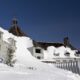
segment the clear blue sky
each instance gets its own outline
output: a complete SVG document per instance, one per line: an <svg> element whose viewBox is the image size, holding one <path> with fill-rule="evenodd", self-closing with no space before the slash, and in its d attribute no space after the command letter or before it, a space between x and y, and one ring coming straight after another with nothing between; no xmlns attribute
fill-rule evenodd
<svg viewBox="0 0 80 80"><path fill-rule="evenodd" d="M42 41L57 42L62 42L63 38L67 36L69 37L71 42L75 47L80 48L80 0L0 0L0 26L1 26L6 29L9 29L10 27L12 18L15 16L18 18L19 24L19 25L23 31L33 39L38 41Z"/></svg>

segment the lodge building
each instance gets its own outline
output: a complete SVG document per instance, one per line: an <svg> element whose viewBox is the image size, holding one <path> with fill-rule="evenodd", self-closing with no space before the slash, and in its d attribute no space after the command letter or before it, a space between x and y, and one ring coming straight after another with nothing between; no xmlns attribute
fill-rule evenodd
<svg viewBox="0 0 80 80"><path fill-rule="evenodd" d="M67 48L67 47L71 49L73 51L75 51L75 53L73 53L73 57L69 54L72 54L68 51L65 52L67 53L64 53L65 58L80 58L80 51L75 48L71 43L68 37L65 37L63 41L63 43L57 43L43 42L38 42L34 40L33 41L33 46L27 49L31 52L32 55L38 59L44 59L44 51L46 51L48 47L52 46L56 48L64 47ZM17 36L27 36L26 33L25 35L23 31L22 33L22 31L18 25L18 22L16 18L15 17L12 21L12 25L9 30L9 32ZM60 58L60 56L59 52L57 53L53 52L55 53L52 53L54 57L52 58L57 57L55 58Z"/></svg>

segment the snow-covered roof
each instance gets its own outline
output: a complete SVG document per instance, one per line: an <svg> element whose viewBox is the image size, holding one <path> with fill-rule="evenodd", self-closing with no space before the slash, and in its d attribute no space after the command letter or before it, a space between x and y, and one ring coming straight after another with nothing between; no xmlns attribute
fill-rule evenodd
<svg viewBox="0 0 80 80"><path fill-rule="evenodd" d="M39 46L43 48L44 49L48 49L46 48L50 46L59 47L64 46L64 44L62 43L57 43L45 42L38 42L34 43L33 41L33 43L35 47ZM37 44L36 45L36 43L37 43Z"/></svg>

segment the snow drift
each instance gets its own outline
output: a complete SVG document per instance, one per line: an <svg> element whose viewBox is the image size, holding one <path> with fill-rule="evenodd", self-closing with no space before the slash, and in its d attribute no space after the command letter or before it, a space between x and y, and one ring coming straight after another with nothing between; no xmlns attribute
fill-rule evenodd
<svg viewBox="0 0 80 80"><path fill-rule="evenodd" d="M0 63L0 80L15 80L13 79L18 80L80 80L80 76L72 73L68 71L59 69L54 67L53 65L48 65L44 63L40 62L40 61L33 57L27 48L32 47L33 45L33 44L32 40L28 37L18 37L13 35L7 31L1 28L0 27L0 31L4 32L3 33L3 41L4 39L7 43L8 42L8 38L13 38L16 42L16 47L17 47L16 51L15 51L13 56L13 60L17 60L16 61L14 65L14 67L10 67L4 64Z"/></svg>

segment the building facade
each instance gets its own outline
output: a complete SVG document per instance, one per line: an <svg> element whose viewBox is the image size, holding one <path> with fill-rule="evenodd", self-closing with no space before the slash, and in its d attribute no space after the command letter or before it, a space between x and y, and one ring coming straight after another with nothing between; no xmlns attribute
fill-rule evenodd
<svg viewBox="0 0 80 80"><path fill-rule="evenodd" d="M29 50L33 56L40 60L41 58L42 60L45 59L49 59L47 60L51 59L55 59L57 61L61 60L59 61L63 62L61 61L66 59L69 60L73 59L72 60L75 58L80 59L80 51L78 50L74 47L73 47L68 38L67 36L65 39L64 37L63 43L51 43L43 42L39 42L33 41L33 47L29 48ZM49 47L53 47L51 49L51 51ZM47 57L45 58L45 55L47 55Z"/></svg>

